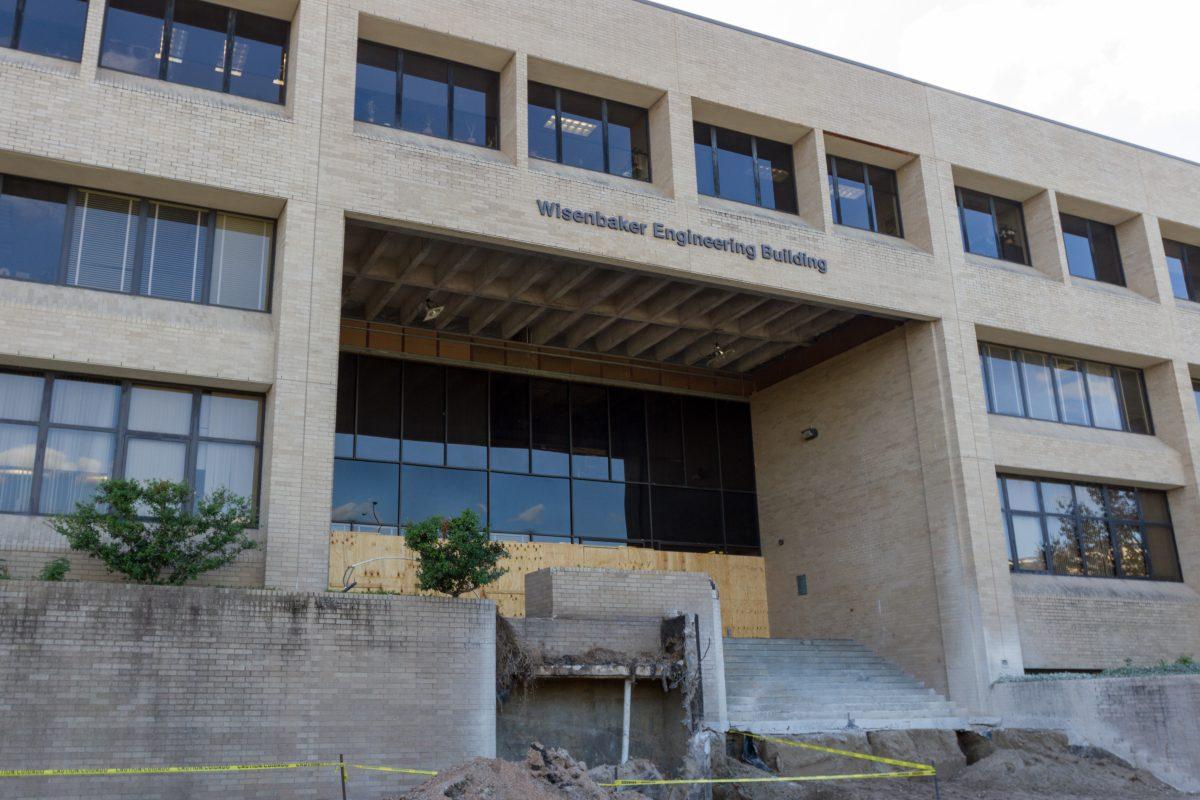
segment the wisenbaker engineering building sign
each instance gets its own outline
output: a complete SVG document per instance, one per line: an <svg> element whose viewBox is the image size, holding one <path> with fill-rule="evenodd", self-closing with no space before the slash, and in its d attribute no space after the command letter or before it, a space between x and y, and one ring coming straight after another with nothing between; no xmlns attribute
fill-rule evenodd
<svg viewBox="0 0 1200 800"><path fill-rule="evenodd" d="M611 216L600 211L586 211L565 207L559 203L538 199L536 203L540 215L565 221L643 236L649 231L652 238L673 241L680 247L699 247L740 255L751 261L761 259L807 267L823 274L828 270L827 260L813 257L802 251L796 251L789 248L776 248L765 243L755 244L741 241L733 237L716 237L697 232L689 228L679 229L668 227L658 222L649 223L632 220L621 215Z"/></svg>

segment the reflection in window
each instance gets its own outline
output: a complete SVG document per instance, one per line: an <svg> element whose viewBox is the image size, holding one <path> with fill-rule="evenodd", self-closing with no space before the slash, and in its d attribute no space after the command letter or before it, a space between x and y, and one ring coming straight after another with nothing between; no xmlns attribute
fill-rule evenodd
<svg viewBox="0 0 1200 800"><path fill-rule="evenodd" d="M472 507L497 538L642 545L674 549L758 553L758 526L749 407L743 402L692 397L343 353L339 363L338 407L336 414L334 511L330 522L338 529L395 531L403 525L435 515L450 516ZM681 522L668 513L673 503L688 504ZM652 494L668 504L651 515Z"/></svg>
<svg viewBox="0 0 1200 800"><path fill-rule="evenodd" d="M1065 214L1060 214L1069 271L1074 276L1117 285L1126 285L1118 247L1116 229L1110 225Z"/></svg>
<svg viewBox="0 0 1200 800"><path fill-rule="evenodd" d="M66 186L6 176L0 179L0 277L14 278L45 283L58 282L66 218L68 191Z"/></svg>
<svg viewBox="0 0 1200 800"><path fill-rule="evenodd" d="M272 221L81 189L9 176L0 176L0 277L38 281L253 310L266 309L272 253L273 227Z"/></svg>
<svg viewBox="0 0 1200 800"><path fill-rule="evenodd" d="M694 126L694 136L698 192L704 194L792 213L797 212L793 162L790 145L763 139L747 134L697 122Z"/></svg>
<svg viewBox="0 0 1200 800"><path fill-rule="evenodd" d="M499 148L499 76L496 72L359 39L358 48L355 93L355 120L402 129L426 135L492 148Z"/></svg>
<svg viewBox="0 0 1200 800"><path fill-rule="evenodd" d="M1148 434L1152 431L1142 372L1135 369L1067 358L989 344L981 344L980 348L989 412L993 413Z"/></svg>
<svg viewBox="0 0 1200 800"><path fill-rule="evenodd" d="M827 159L834 223L895 236L902 236L896 173L891 170L831 155Z"/></svg>
<svg viewBox="0 0 1200 800"><path fill-rule="evenodd" d="M1000 497L1009 542L1010 564L1015 571L1044 572L1066 575L1111 576L1177 581L1182 580L1164 492L1150 490L999 476Z"/></svg>
<svg viewBox="0 0 1200 800"><path fill-rule="evenodd" d="M110 0L107 6L101 52L101 67L278 104L285 103L287 49L290 27L289 22L199 0Z"/></svg>
<svg viewBox="0 0 1200 800"><path fill-rule="evenodd" d="M1200 303L1200 246L1185 244L1169 240L1163 240L1173 292L1176 298Z"/></svg>
<svg viewBox="0 0 1200 800"><path fill-rule="evenodd" d="M646 110L602 98L531 82L528 101L529 153L531 157L645 181L650 180L648 133L648 116Z"/></svg>
<svg viewBox="0 0 1200 800"><path fill-rule="evenodd" d="M0 46L76 62L80 62L88 7L86 0L0 0Z"/></svg>
<svg viewBox="0 0 1200 800"><path fill-rule="evenodd" d="M1021 204L1004 198L996 197L972 190L958 187L956 193L965 252L1027 265L1031 264Z"/></svg>

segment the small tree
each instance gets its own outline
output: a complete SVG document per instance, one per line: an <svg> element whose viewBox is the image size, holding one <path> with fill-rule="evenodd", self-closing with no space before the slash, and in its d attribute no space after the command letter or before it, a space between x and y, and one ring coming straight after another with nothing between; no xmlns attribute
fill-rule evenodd
<svg viewBox="0 0 1200 800"><path fill-rule="evenodd" d="M420 589L434 591L456 597L490 583L508 571L498 566L498 560L508 554L501 542L491 541L486 529L481 528L479 518L472 510L467 509L455 518L432 517L409 526L405 534L407 547L417 555L419 564L418 575Z"/></svg>
<svg viewBox="0 0 1200 800"><path fill-rule="evenodd" d="M57 582L63 581L65 577L72 567L68 559L64 557L59 557L48 562L43 566L38 579L42 581Z"/></svg>
<svg viewBox="0 0 1200 800"><path fill-rule="evenodd" d="M72 548L99 559L109 571L119 573L136 582L154 584L179 585L231 562L240 553L258 546L243 531L256 525L249 500L221 489L197 501L192 512L193 493L186 484L160 480L143 482L127 479L104 480L92 501L78 503L75 512L53 518L51 526L66 538Z"/></svg>

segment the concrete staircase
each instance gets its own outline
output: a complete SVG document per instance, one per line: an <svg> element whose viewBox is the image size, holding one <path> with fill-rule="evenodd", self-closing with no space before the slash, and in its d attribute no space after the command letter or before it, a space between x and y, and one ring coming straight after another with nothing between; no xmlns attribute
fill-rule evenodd
<svg viewBox="0 0 1200 800"><path fill-rule="evenodd" d="M866 730L932 728L948 729L969 727L966 716L941 695L852 640L818 640L727 638L723 641L728 715L732 728L767 734L822 732L856 728Z"/></svg>

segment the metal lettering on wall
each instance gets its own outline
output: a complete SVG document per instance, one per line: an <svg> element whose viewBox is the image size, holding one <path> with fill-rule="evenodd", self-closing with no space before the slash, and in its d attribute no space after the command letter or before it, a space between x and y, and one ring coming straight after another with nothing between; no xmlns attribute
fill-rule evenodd
<svg viewBox="0 0 1200 800"><path fill-rule="evenodd" d="M559 203L538 199L536 203L540 215L568 222L578 223L641 236L651 235L655 239L673 241L680 247L701 247L742 256L751 261L759 259L768 260L810 268L822 274L828 272L827 260L813 257L804 252L785 248L777 248L765 243L755 244L741 241L733 237L715 237L697 232L689 228L679 229L666 226L658 222L649 223L632 220L621 215L611 216L599 211L586 211L565 207Z"/></svg>

